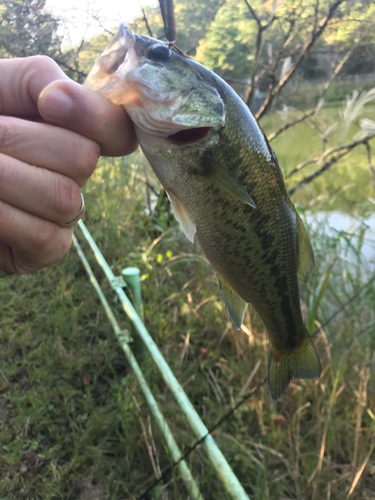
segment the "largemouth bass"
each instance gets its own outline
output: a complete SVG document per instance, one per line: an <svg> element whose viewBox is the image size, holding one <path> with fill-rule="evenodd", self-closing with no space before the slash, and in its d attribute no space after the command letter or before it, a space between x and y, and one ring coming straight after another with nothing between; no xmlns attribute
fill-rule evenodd
<svg viewBox="0 0 375 500"><path fill-rule="evenodd" d="M275 401L283 394L292 378L311 379L320 377L321 365L313 343L302 319L297 274L307 280L314 263L313 252L306 231L287 192L276 156L265 135L248 108L235 92L217 75L169 44L149 37L133 34L122 24L113 40L97 60L85 83L89 87L102 93L115 103L123 105L134 123L140 146L168 195L176 218L188 239L197 242L216 271L227 311L234 325L240 330L248 303L253 304L265 325L270 341L268 377L271 396Z"/></svg>

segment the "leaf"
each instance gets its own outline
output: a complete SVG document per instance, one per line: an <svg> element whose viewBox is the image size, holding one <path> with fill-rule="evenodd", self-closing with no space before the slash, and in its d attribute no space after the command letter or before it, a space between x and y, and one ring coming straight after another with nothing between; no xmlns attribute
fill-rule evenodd
<svg viewBox="0 0 375 500"><path fill-rule="evenodd" d="M162 254L158 253L160 254L158 254L156 259L159 264L163 261L163 257Z"/></svg>

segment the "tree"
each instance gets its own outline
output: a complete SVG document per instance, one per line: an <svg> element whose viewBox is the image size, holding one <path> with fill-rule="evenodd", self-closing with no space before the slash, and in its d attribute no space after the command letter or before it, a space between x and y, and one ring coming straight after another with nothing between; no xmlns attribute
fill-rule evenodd
<svg viewBox="0 0 375 500"><path fill-rule="evenodd" d="M240 79L248 76L254 56L253 48L255 44L256 36L256 26L251 22L252 18L244 2L237 0L228 0L217 12L215 18L209 26L205 38L201 40L197 49L196 57L200 62L214 71L224 78L236 78ZM257 6L261 1L257 0Z"/></svg>
<svg viewBox="0 0 375 500"><path fill-rule="evenodd" d="M60 46L60 40L56 33L59 22L54 16L44 10L46 0L4 0L0 7L0 57L21 57L39 54L43 54L53 56L58 53Z"/></svg>
<svg viewBox="0 0 375 500"><path fill-rule="evenodd" d="M189 1L183 0L174 0L174 4L176 31L178 42L178 46L187 54L194 56L200 40L205 36L207 28L214 19L216 14L225 1L223 0L193 0ZM160 39L166 38L162 14L159 8L146 7L143 11L143 15L136 18L133 22L128 25L131 30L137 33L153 36Z"/></svg>
<svg viewBox="0 0 375 500"><path fill-rule="evenodd" d="M348 50L361 39L361 46L375 38L368 29L367 41L362 38L363 32L374 22L375 6L368 0L348 4L342 0L337 0L328 5L316 0L302 0L296 3L290 0L279 3L273 0L264 2L257 0L227 0L217 12L197 50L197 59L227 79L248 79L248 89L243 93L246 104L250 105L257 90L265 90L267 94L263 107L258 113L258 117L267 112L272 104L292 78L298 74L302 76L329 78L332 70ZM369 67L373 66L373 57L369 56ZM369 46L375 49L375 44ZM366 51L371 54L371 48Z"/></svg>
<svg viewBox="0 0 375 500"><path fill-rule="evenodd" d="M301 163L289 172L288 177L313 164L319 167L306 175L290 189L290 195L320 176L357 147L362 145L366 147L370 177L375 187L375 171L372 162L370 141L375 137L374 121L366 119L361 121L361 133L345 144L345 134L341 133L341 140L338 146L329 149L327 137L337 126L337 122L327 126L318 116L324 105L323 98L334 79L356 49L363 46L364 41L371 42L373 37L371 29L375 22L375 6L367 0L351 5L342 0L323 6L318 0L301 0L298 4L287 0L278 8L277 0L263 3L259 0L227 0L217 11L206 32L205 39L201 40L197 52L197 59L227 79L249 77L247 90L244 96L245 103L250 106L257 89L265 82L268 88L265 98L256 115L259 119L269 110L282 91L297 73L308 74L313 63L318 69L314 68L314 75L321 71L327 78L315 107L291 122L287 122L288 109L285 105L285 124L268 136L271 141L290 128L308 119L311 125L320 135L324 152ZM367 93L353 93L352 99L347 99L347 105L341 116L341 129L347 133L351 124L363 114L365 104L375 99L375 88ZM318 51L325 53L329 61L328 69L322 67ZM315 54L311 54L313 48L318 48ZM263 47L268 47L267 54Z"/></svg>

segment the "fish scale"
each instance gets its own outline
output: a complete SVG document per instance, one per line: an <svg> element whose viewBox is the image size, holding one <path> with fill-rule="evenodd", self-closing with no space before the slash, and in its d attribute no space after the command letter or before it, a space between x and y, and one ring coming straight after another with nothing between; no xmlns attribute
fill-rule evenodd
<svg viewBox="0 0 375 500"><path fill-rule="evenodd" d="M159 40L131 33L125 26L121 25L113 40L97 60L85 83L92 89L97 90L117 104L122 104L133 121L140 146L171 200L173 211L187 237L198 243L216 271L227 310L234 325L240 329L248 302L253 305L263 321L270 339L269 369L268 379L271 395L275 400L281 396L292 378L318 378L322 369L317 353L302 319L297 273L307 280L314 262L312 249L304 227L287 192L275 153L248 108L226 82L205 67Z"/></svg>

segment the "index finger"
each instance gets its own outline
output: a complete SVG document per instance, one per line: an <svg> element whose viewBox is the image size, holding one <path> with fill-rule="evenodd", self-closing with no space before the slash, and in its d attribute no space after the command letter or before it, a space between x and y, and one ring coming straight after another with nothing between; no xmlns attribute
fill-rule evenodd
<svg viewBox="0 0 375 500"><path fill-rule="evenodd" d="M39 95L44 88L52 82L56 80L70 80L56 63L51 59L45 56L33 56L26 58L4 59L0 61L0 114L7 115L31 118L39 116L39 113L37 104Z"/></svg>

